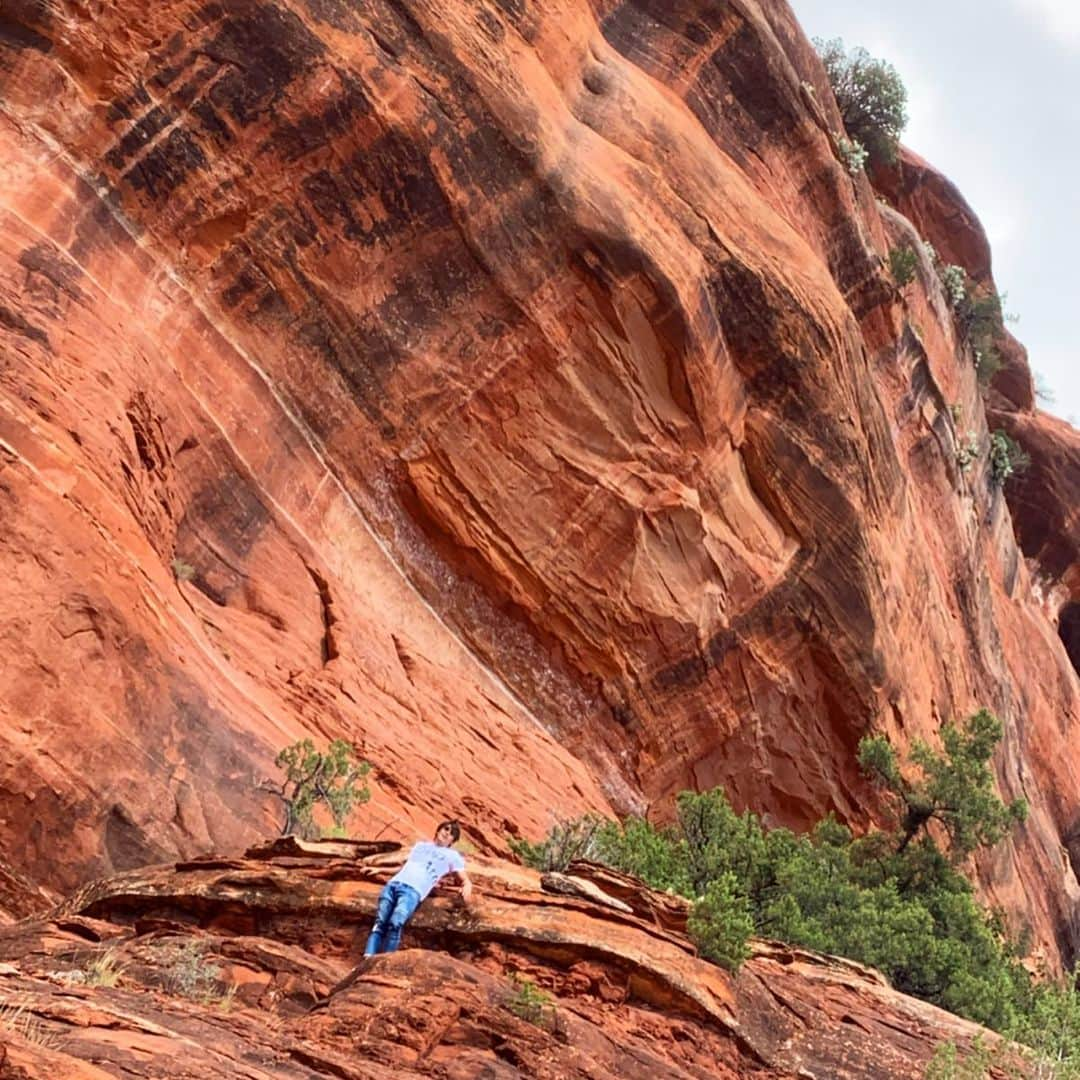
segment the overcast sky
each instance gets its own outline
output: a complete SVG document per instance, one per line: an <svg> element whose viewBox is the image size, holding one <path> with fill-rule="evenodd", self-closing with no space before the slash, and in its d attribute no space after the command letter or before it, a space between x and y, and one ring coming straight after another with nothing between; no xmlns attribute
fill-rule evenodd
<svg viewBox="0 0 1080 1080"><path fill-rule="evenodd" d="M952 179L980 218L990 238L996 286L1008 295L1005 308L1021 317L1013 332L1028 348L1031 367L1056 398L1040 406L1080 425L1080 118L1080 0L883 0L788 0L810 37L841 37L848 47L859 45L896 66L908 90L910 122L902 140Z"/></svg>

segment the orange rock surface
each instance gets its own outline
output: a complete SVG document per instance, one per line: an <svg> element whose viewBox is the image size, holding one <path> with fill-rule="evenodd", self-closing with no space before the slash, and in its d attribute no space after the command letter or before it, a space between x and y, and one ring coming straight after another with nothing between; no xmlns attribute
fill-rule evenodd
<svg viewBox="0 0 1080 1080"><path fill-rule="evenodd" d="M774 823L804 826L831 809L858 828L877 812L853 759L861 735L882 730L903 744L985 704L1006 721L1000 788L1031 803L1029 823L981 871L988 897L1034 928L1052 963L1075 953L1077 880L1064 849L1080 815L1080 776L1071 749L1080 711L1080 683L986 465L984 405L932 268L901 294L882 261L895 237L923 231L976 275L990 271L950 193L921 172L890 208L833 156L839 119L820 65L784 0L745 5L564 0L355 0L108 0L88 7L61 1L7 5L0 17L0 644L0 860L25 886L9 910L22 915L37 889L66 889L94 875L253 838L275 812L253 789L280 747L304 735L352 738L375 767L368 824L394 835L453 813L483 851L584 809L664 812L679 788L719 785ZM956 452L970 431L984 451L965 473Z"/></svg>
<svg viewBox="0 0 1080 1080"><path fill-rule="evenodd" d="M550 893L539 874L489 859L469 869L478 887L468 908L438 895L424 903L408 926L402 950L355 966L370 920L388 856L358 858L334 844L322 854L288 851L241 859L215 858L137 871L88 888L47 919L0 930L0 995L24 1010L0 1046L0 1077L12 1080L88 1080L119 1075L258 1080L388 1080L405 1077L577 1080L775 1080L809 1076L838 1080L921 1079L937 1045L950 1040L965 1053L976 1036L993 1043L997 1037L934 1007L896 994L870 969L762 941L736 977L696 957L686 937L664 916L677 901L634 884L634 912L622 913L601 898L609 876L575 864L566 879L595 894L590 900Z"/></svg>

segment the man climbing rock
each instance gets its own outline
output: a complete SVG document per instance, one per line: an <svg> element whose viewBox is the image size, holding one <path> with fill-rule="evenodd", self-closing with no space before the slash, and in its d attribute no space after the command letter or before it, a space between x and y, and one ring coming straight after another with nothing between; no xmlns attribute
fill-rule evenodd
<svg viewBox="0 0 1080 1080"><path fill-rule="evenodd" d="M465 871L465 859L453 847L460 837L460 827L456 821L445 821L437 827L434 842L424 840L414 845L405 864L383 888L379 897L375 922L365 949L365 957L398 949L403 928L420 904L442 878L454 874L461 880L461 897L467 904L471 898L472 885Z"/></svg>

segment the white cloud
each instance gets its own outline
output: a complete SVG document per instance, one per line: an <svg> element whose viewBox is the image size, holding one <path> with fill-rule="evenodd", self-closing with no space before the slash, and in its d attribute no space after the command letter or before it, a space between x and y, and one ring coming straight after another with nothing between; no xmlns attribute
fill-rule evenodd
<svg viewBox="0 0 1080 1080"><path fill-rule="evenodd" d="M1075 0L1013 0L1014 6L1022 12L1033 18L1037 26L1047 37L1072 47L1080 47L1080 4Z"/></svg>

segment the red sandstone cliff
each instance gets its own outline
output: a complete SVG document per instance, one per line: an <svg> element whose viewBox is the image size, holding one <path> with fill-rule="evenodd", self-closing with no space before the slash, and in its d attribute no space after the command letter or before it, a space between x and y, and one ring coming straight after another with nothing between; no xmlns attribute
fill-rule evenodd
<svg viewBox="0 0 1080 1080"><path fill-rule="evenodd" d="M984 278L990 263L973 217L928 167L910 169L888 209L832 155L839 119L818 61L783 0L658 5L642 0L354 0L96 2L17 0L0 10L0 639L6 660L0 675L0 899L12 915L40 906L38 891L253 836L273 813L252 791L280 746L304 734L353 738L376 767L370 824L393 831L453 812L485 850L510 830L543 831L553 811L658 809L681 787L719 785L775 822L803 826L830 808L858 826L875 812L852 755L863 733L932 737L942 721L987 704L1007 721L1001 790L1028 798L1033 814L1012 847L981 868L988 894L1071 958L1077 881L1065 849L1080 818L1080 775L1069 750L1080 713L1078 678L1054 623L1076 624L1075 480L1076 434L1031 412L1018 365L994 405L1045 449L1023 489L1039 519L1017 524L982 460L966 474L955 463L960 438L989 431L973 370L960 357L949 312L930 268L901 296L881 261L895 237L918 231Z"/></svg>
<svg viewBox="0 0 1080 1080"><path fill-rule="evenodd" d="M473 869L478 889L468 911L437 895L426 902L407 929L403 950L354 969L388 859L365 855L365 846L334 843L317 852L263 850L244 859L209 858L134 872L88 888L50 918L0 930L0 998L22 1009L13 1022L0 1016L0 1077L9 1080L101 1080L115 1076L203 1080L397 1080L404 1077L516 1080L796 1080L922 1079L936 1047L947 1040L966 1050L975 1037L996 1038L941 1010L892 992L877 973L847 962L759 941L737 977L697 958L684 933L686 912L680 900L633 885L624 904L612 895L633 882L579 863L571 875L543 875L486 859ZM528 980L548 1000L532 1014L523 1009L517 980Z"/></svg>

